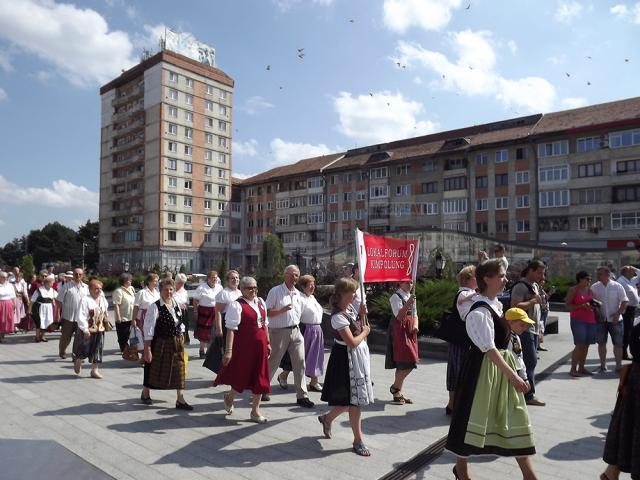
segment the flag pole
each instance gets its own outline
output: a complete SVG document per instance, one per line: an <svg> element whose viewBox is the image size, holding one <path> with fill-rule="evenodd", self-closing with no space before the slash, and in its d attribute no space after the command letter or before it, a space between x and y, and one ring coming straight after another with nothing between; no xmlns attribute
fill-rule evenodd
<svg viewBox="0 0 640 480"><path fill-rule="evenodd" d="M358 268L359 276L359 284L361 299L361 306L365 301L364 283L363 279L364 271L361 264L361 248L363 248L360 242L359 228L355 228L356 248L356 260ZM364 325L369 325L368 317L366 313L363 317L363 321ZM359 312L356 313L359 314Z"/></svg>

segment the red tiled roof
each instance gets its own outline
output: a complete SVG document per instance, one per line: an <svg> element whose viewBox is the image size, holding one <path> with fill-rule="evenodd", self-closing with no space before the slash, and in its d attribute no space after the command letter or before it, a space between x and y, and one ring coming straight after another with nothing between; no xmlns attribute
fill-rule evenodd
<svg viewBox="0 0 640 480"><path fill-rule="evenodd" d="M301 160L295 163L283 166L273 168L267 171L241 181L243 185L257 184L278 178L311 173L319 173L320 169L333 162L345 154L341 153L335 153Z"/></svg>

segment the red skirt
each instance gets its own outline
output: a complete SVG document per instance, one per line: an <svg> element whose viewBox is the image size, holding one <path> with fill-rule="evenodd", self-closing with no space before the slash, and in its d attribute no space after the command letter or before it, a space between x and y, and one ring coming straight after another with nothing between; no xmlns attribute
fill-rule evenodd
<svg viewBox="0 0 640 480"><path fill-rule="evenodd" d="M142 332L143 330L144 324L144 320L146 316L147 310L148 309L140 309L139 312L139 317L141 317L137 320L136 325Z"/></svg>
<svg viewBox="0 0 640 480"><path fill-rule="evenodd" d="M270 374L269 370L267 340L265 328L258 328L256 324L250 325L241 322L238 329L234 333L232 358L227 366L222 367L214 382L213 386L222 385L230 385L237 393L246 390L251 390L253 394L262 394L270 392Z"/></svg>
<svg viewBox="0 0 640 480"><path fill-rule="evenodd" d="M210 342L212 337L212 330L216 314L215 307L208 307L198 306L197 324L194 333L195 337L202 342Z"/></svg>
<svg viewBox="0 0 640 480"><path fill-rule="evenodd" d="M413 321L411 317L407 316L402 321L393 320L393 330L392 334L393 348L393 360L397 363L418 363L419 360L418 353L417 334L412 332L413 328Z"/></svg>

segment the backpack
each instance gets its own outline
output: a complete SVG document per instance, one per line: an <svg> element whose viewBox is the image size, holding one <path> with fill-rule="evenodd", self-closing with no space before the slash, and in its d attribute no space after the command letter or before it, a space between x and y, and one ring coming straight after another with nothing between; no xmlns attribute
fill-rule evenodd
<svg viewBox="0 0 640 480"><path fill-rule="evenodd" d="M467 333L465 324L459 313L457 306L458 299L461 292L459 292L455 295L452 307L444 313L440 320L440 324L438 328L434 333L435 337L450 343L462 346L471 346L471 341Z"/></svg>
<svg viewBox="0 0 640 480"><path fill-rule="evenodd" d="M518 280L508 289L499 294L497 298L502 304L505 312L511 308L511 303L512 291L515 286L519 284L524 284L531 295L537 295L531 284L522 280Z"/></svg>

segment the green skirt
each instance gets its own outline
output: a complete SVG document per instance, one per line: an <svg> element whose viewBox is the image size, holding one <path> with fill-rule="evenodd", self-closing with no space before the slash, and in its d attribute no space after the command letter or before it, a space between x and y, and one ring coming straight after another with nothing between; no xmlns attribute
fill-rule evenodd
<svg viewBox="0 0 640 480"><path fill-rule="evenodd" d="M480 449L492 450L496 448L500 450L517 450L534 448L533 434L523 393L516 391L508 379L496 365L490 360L488 356L484 355L476 386L468 422L464 443ZM501 355L509 366L515 370L515 360L511 351L505 350L500 350Z"/></svg>

